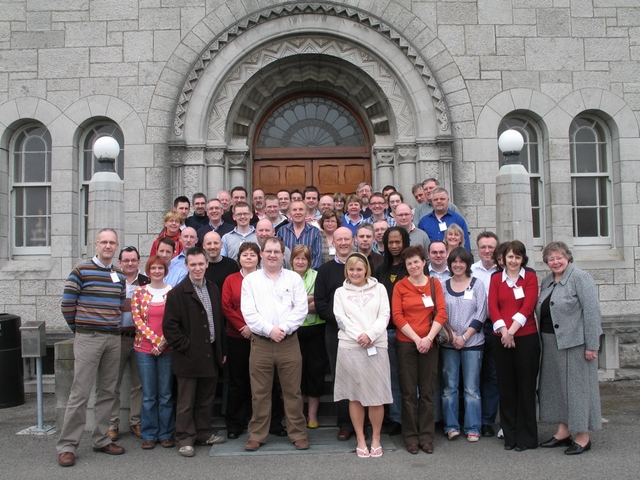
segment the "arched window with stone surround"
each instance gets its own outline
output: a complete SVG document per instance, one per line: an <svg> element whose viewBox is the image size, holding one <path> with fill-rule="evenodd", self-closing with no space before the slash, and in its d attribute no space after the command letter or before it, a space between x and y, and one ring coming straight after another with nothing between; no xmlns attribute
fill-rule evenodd
<svg viewBox="0 0 640 480"><path fill-rule="evenodd" d="M612 178L610 133L604 121L593 115L581 114L574 119L570 126L570 148L573 228L574 244L579 245L612 245Z"/></svg>
<svg viewBox="0 0 640 480"><path fill-rule="evenodd" d="M114 122L107 120L95 122L87 127L80 139L80 179L81 183L80 188L80 209L82 222L81 239L81 245L86 246L88 222L89 183L98 166L98 162L93 153L93 146L96 140L103 136L111 136L116 140L120 146L120 153L115 163L115 169L121 179L124 179L124 136L120 128ZM138 188L144 188L143 185Z"/></svg>
<svg viewBox="0 0 640 480"><path fill-rule="evenodd" d="M544 191L544 180L542 172L543 159L542 154L543 149L540 140L542 136L540 129L536 122L523 115L511 115L503 120L500 124L499 128L498 137L505 131L512 128L522 134L524 141L524 145L519 157L520 161L530 175L530 182L532 213L534 245L541 247L544 243L545 224ZM499 163L501 167L504 162L504 156L499 153Z"/></svg>
<svg viewBox="0 0 640 480"><path fill-rule="evenodd" d="M11 140L10 182L11 200L11 246L12 254L18 255L25 254L50 254L51 240L51 154L52 140L48 129L40 124L29 124L16 131Z"/></svg>

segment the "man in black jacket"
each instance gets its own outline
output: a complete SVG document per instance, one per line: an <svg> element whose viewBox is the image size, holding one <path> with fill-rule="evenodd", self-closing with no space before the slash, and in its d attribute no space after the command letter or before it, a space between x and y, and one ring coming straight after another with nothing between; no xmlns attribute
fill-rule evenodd
<svg viewBox="0 0 640 480"><path fill-rule="evenodd" d="M187 252L185 261L189 274L185 279L168 293L163 322L163 332L166 340L174 351L172 370L177 379L178 393L176 407L176 436L180 455L188 457L194 456L194 444L212 445L225 442L225 438L211 433L211 414L217 383L218 371L226 360L226 336L223 324L220 291L217 286L204 277L208 264L206 252L201 247L193 247Z"/></svg>

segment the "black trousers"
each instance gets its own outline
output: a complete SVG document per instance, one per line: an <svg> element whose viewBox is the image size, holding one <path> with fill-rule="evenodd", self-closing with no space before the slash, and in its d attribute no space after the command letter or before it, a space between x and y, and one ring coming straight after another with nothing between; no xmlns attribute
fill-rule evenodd
<svg viewBox="0 0 640 480"><path fill-rule="evenodd" d="M493 349L498 377L500 404L500 417L506 445L536 448L538 444L536 409L536 390L540 356L540 341L537 333L525 336L515 337L515 348L506 348L502 345L500 337L494 336L493 341Z"/></svg>

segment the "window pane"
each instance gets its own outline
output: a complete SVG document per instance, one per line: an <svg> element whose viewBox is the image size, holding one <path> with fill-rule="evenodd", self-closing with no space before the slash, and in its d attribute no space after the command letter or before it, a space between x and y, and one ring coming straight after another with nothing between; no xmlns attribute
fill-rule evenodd
<svg viewBox="0 0 640 480"><path fill-rule="evenodd" d="M48 246L49 231L48 224L48 219L44 217L29 217L25 219L26 231L26 246L30 247L43 246Z"/></svg>
<svg viewBox="0 0 640 480"><path fill-rule="evenodd" d="M538 154L538 148L537 144L529 144L529 155L530 167L529 172L533 174L534 173L540 173L539 167Z"/></svg>
<svg viewBox="0 0 640 480"><path fill-rule="evenodd" d="M20 216L24 215L24 188L14 188L14 212L16 216Z"/></svg>
<svg viewBox="0 0 640 480"><path fill-rule="evenodd" d="M343 106L332 100L320 97L306 97L292 100L284 104L271 114L265 123L259 136L258 143L259 148L323 147L342 146L362 146L366 143L364 133L359 123L353 114Z"/></svg>
<svg viewBox="0 0 640 480"><path fill-rule="evenodd" d="M609 224L608 226L609 220L609 215L608 208L604 207L606 208L601 208L599 209L600 219L600 236L605 237L609 236Z"/></svg>
<svg viewBox="0 0 640 480"><path fill-rule="evenodd" d="M15 247L25 247L24 238L24 228L23 217L18 217L16 216L14 220L14 230L15 232L14 237Z"/></svg>
<svg viewBox="0 0 640 480"><path fill-rule="evenodd" d="M578 224L577 227L577 237L598 237L599 232L598 227L598 208L584 208L582 209L577 209L576 215Z"/></svg>
<svg viewBox="0 0 640 480"><path fill-rule="evenodd" d="M540 186L538 178L532 177L534 178L530 178L531 200L532 207L540 207Z"/></svg>
<svg viewBox="0 0 640 480"><path fill-rule="evenodd" d="M598 145L599 159L599 171L602 172L608 172L607 150L607 146L606 143L602 143Z"/></svg>
<svg viewBox="0 0 640 480"><path fill-rule="evenodd" d="M576 144L576 173L586 173L597 172L596 144Z"/></svg>
<svg viewBox="0 0 640 480"><path fill-rule="evenodd" d="M582 128L577 131L575 137L575 143L593 143L597 142L597 138L595 132L590 128Z"/></svg>
<svg viewBox="0 0 640 480"><path fill-rule="evenodd" d="M597 182L599 201L599 206L608 206L608 178L599 178Z"/></svg>
<svg viewBox="0 0 640 480"><path fill-rule="evenodd" d="M594 206L598 205L597 196L598 198L598 193L596 186L597 179L589 178L575 178L574 182L575 206Z"/></svg>
<svg viewBox="0 0 640 480"><path fill-rule="evenodd" d="M47 182L47 163L46 159L47 155L45 152L34 152L32 153L26 153L23 155L24 175L24 182Z"/></svg>
<svg viewBox="0 0 640 480"><path fill-rule="evenodd" d="M26 197L26 215L31 216L36 216L47 215L48 211L49 197L49 187L32 187L25 189Z"/></svg>

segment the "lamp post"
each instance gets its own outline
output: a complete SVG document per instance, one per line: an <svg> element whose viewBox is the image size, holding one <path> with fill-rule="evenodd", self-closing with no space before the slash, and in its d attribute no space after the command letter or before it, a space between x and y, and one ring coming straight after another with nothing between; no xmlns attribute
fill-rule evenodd
<svg viewBox="0 0 640 480"><path fill-rule="evenodd" d="M94 143L93 152L98 161L98 167L94 173L89 184L88 226L87 239L87 254L92 255L93 245L99 231L104 228L112 228L117 232L120 243L124 242L124 183L115 170L115 161L120 153L120 146L114 138L107 136L99 137Z"/></svg>
<svg viewBox="0 0 640 480"><path fill-rule="evenodd" d="M501 241L521 240L529 252L533 249L533 228L531 204L530 178L527 171L519 160L519 155L524 145L524 139L517 130L511 129L504 132L500 137L498 141L499 148L505 157L505 162L500 168L496 178L496 217L497 233Z"/></svg>

